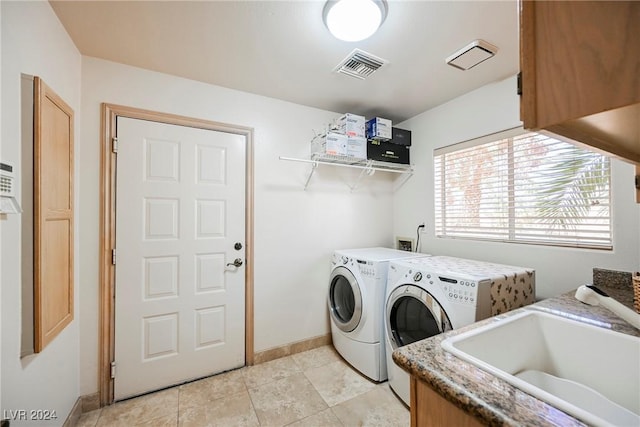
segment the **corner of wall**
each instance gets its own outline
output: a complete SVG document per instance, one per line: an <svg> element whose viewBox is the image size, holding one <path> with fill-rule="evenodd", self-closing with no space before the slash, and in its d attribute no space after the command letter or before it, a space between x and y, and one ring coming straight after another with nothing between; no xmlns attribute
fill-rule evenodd
<svg viewBox="0 0 640 427"><path fill-rule="evenodd" d="M24 218L20 215L0 218L1 283L0 315L0 373L1 377L0 404L2 411L38 409L55 410L59 422L64 421L78 397L78 362L79 346L78 319L74 320L42 353L21 359L21 327L21 307L25 275L22 270L24 246L29 244L30 238L23 230ZM41 75L76 111L74 134L79 136L80 108L80 53L71 41L48 2L36 2L0 2L1 57L2 65L0 76L2 95L0 151L3 159L12 163L18 168L16 189L19 202L29 197L28 189L32 184L22 178L22 165L30 163L29 154L23 151L24 119L21 109L21 74ZM78 285L75 291L77 309ZM73 276L78 277L77 264ZM77 223L74 231L79 235ZM76 136L76 148L79 140Z"/></svg>

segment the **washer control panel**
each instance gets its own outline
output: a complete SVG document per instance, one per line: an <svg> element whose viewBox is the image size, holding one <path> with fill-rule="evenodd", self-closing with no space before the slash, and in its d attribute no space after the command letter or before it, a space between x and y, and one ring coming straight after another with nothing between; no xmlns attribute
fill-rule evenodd
<svg viewBox="0 0 640 427"><path fill-rule="evenodd" d="M374 262L370 261L362 260L355 258L343 255L338 255L334 253L332 257L332 269L338 266L343 266L352 271L353 272L358 271L365 277L376 277L376 267Z"/></svg>
<svg viewBox="0 0 640 427"><path fill-rule="evenodd" d="M366 277L375 277L376 274L374 264L374 262L355 259L361 274Z"/></svg>
<svg viewBox="0 0 640 427"><path fill-rule="evenodd" d="M470 279L458 279L453 276L421 271L409 270L405 275L405 279L410 279L415 283L419 283L428 290L430 286L439 286L442 290L445 297L452 302L472 306L476 306L478 291L478 282Z"/></svg>
<svg viewBox="0 0 640 427"><path fill-rule="evenodd" d="M459 280L441 276L438 278L442 289L446 297L452 302L466 304L471 306L476 304L478 290L478 286L477 282L469 280Z"/></svg>

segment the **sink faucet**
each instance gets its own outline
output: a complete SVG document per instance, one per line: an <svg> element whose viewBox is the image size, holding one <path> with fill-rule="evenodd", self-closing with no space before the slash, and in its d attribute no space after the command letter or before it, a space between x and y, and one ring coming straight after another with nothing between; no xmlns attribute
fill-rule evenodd
<svg viewBox="0 0 640 427"><path fill-rule="evenodd" d="M640 329L640 315L612 298L602 290L592 285L582 285L576 290L575 298L584 303L594 306L601 305L611 311L615 314L635 327Z"/></svg>

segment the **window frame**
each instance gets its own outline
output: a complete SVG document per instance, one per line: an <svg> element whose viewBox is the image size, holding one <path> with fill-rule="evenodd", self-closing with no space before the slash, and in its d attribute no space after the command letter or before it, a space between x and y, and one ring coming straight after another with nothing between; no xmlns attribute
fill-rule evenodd
<svg viewBox="0 0 640 427"><path fill-rule="evenodd" d="M544 132L533 132L526 130L520 126L458 143L434 149L433 154L434 222L434 234L436 238L522 244L544 246L584 249L591 249L612 251L614 244L613 222L612 183L613 177L611 159L604 154L590 150L582 145L574 143L566 138ZM565 242L558 239L545 240L529 239L517 236L518 225L516 189L515 183L514 148L513 139L530 133L535 133L562 143L573 144L576 148L587 152L592 151L594 155L602 156L607 163L607 187L606 194L608 213L607 221L608 231L605 241L601 244L580 239L572 240L567 236ZM447 176L445 168L441 160L438 168L439 157L475 147L499 142L507 139L511 140L507 145L507 170L506 174L508 182L505 195L508 201L506 210L508 226L497 230L508 232L506 237L488 237L451 235L451 226L447 227L448 208L447 199Z"/></svg>

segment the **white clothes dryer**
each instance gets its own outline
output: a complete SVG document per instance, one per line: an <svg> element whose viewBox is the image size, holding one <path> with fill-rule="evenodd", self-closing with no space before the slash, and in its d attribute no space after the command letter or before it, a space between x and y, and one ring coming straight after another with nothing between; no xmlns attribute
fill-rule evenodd
<svg viewBox="0 0 640 427"><path fill-rule="evenodd" d="M449 330L461 327L523 305L533 303L535 298L534 271L530 269L451 257L433 256L434 257L392 261L389 266L387 285L385 311L385 348L389 386L408 406L410 398L409 375L392 361L392 353L395 349ZM508 309L497 309L496 299L498 295L503 302L509 300ZM511 299L504 297L505 293L516 296Z"/></svg>
<svg viewBox="0 0 640 427"><path fill-rule="evenodd" d="M340 355L358 371L375 381L383 381L387 379L384 339L384 299L387 280L388 261L396 259L405 259L428 256L423 254L378 247L372 248L337 250L332 255L328 295L328 305L331 321L332 343Z"/></svg>

